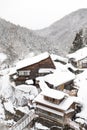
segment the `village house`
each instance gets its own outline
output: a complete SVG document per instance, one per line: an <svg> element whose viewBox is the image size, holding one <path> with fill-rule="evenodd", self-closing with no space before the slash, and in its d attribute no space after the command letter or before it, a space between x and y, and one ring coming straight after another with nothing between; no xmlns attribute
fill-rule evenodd
<svg viewBox="0 0 87 130"><path fill-rule="evenodd" d="M43 78L45 82L49 87L57 90L64 91L65 89L70 91L75 88L72 87L74 86L73 81L75 79L75 75L68 70L69 69L63 69L65 70L61 69L63 70L57 69L56 69L53 74L50 74L43 77Z"/></svg>
<svg viewBox="0 0 87 130"><path fill-rule="evenodd" d="M39 76L42 76L47 74L52 73L53 69L55 69L55 66L50 56L46 51L45 53L43 53L39 55L32 57L33 58L28 58L18 62L16 65L16 73L11 74L11 80L12 78L15 82L17 86L18 85L25 83L25 81L31 79L33 80L33 84L35 84L35 78Z"/></svg>
<svg viewBox="0 0 87 130"><path fill-rule="evenodd" d="M85 48L82 48L73 53L67 55L68 58L70 63L75 67L80 68L78 69L87 68L87 47L83 47Z"/></svg>
<svg viewBox="0 0 87 130"><path fill-rule="evenodd" d="M75 109L76 105L75 106L76 102L75 104L76 100L76 97L72 96L74 97L72 97L65 93L60 91L48 88L45 88L44 91L43 91L35 98L33 102L36 104L36 113L37 115L38 113L39 117L43 117L49 120L51 120L55 122L56 122L62 126L66 125L67 122L66 121L73 118L73 117L75 113Z"/></svg>

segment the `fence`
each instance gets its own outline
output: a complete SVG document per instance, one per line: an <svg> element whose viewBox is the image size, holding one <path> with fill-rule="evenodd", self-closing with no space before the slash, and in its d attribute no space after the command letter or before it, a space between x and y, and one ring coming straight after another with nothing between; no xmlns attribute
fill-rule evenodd
<svg viewBox="0 0 87 130"><path fill-rule="evenodd" d="M24 128L34 119L35 115L34 111L31 111L27 116L27 114L22 118L13 126L10 128L8 129L11 130L23 130L23 128Z"/></svg>

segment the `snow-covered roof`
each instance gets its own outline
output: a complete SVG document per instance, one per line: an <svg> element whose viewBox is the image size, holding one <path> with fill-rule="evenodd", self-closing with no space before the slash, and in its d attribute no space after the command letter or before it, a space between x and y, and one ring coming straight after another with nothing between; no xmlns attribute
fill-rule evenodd
<svg viewBox="0 0 87 130"><path fill-rule="evenodd" d="M15 67L11 67L13 68L9 68L8 74L11 75L18 73L17 72Z"/></svg>
<svg viewBox="0 0 87 130"><path fill-rule="evenodd" d="M19 85L13 88L17 89L15 90L19 90L26 93L30 93L31 95L35 95L35 97L38 93L37 88L33 85L29 85L21 84L23 85Z"/></svg>
<svg viewBox="0 0 87 130"><path fill-rule="evenodd" d="M15 89L28 93L32 90L30 89L29 85L21 84L23 85L19 85L15 87ZM31 86L31 85L30 84L30 86Z"/></svg>
<svg viewBox="0 0 87 130"><path fill-rule="evenodd" d="M70 63L68 63L65 65L67 68L71 68L73 71L77 71L79 69L75 67Z"/></svg>
<svg viewBox="0 0 87 130"><path fill-rule="evenodd" d="M68 96L70 97L64 99L60 104L55 104L44 99L44 96L40 93L34 100L34 102L40 103L44 105L46 105L50 107L53 107L55 109L60 109L65 111L73 104L71 103L77 102L77 98L76 97L72 97ZM52 92L51 94L53 94Z"/></svg>
<svg viewBox="0 0 87 130"><path fill-rule="evenodd" d="M16 68L14 67L9 67L11 68L6 68L0 71L0 74L4 75L9 74L7 75L12 75L16 73L17 73L16 70Z"/></svg>
<svg viewBox="0 0 87 130"><path fill-rule="evenodd" d="M21 106L14 109L21 111L23 113L29 114L30 111L28 107L27 106L23 107L21 107Z"/></svg>
<svg viewBox="0 0 87 130"><path fill-rule="evenodd" d="M45 81L53 85L55 86L53 87L56 87L60 85L68 82L74 79L75 79L75 75L68 70L69 69L63 70L56 69L54 73L52 74L47 75L43 77L44 81Z"/></svg>
<svg viewBox="0 0 87 130"><path fill-rule="evenodd" d="M26 80L25 83L29 84L33 84L33 80L31 78L30 80Z"/></svg>
<svg viewBox="0 0 87 130"><path fill-rule="evenodd" d="M65 96L69 96L65 93L54 89L47 88L49 89L46 89L46 91L42 91L42 93L41 94L45 96L49 96L48 97L60 100L64 98Z"/></svg>
<svg viewBox="0 0 87 130"><path fill-rule="evenodd" d="M49 57L49 53L47 52L45 52L41 54L33 57L31 58L27 58L18 62L16 65L16 69L20 69L27 66L37 63Z"/></svg>
<svg viewBox="0 0 87 130"><path fill-rule="evenodd" d="M67 63L68 61L68 59L64 57L54 54L51 54L52 61L53 60L59 60L59 61Z"/></svg>
<svg viewBox="0 0 87 130"><path fill-rule="evenodd" d="M72 58L76 61L78 61L86 57L87 57L87 47L83 47L85 48L82 48L73 53L67 55L67 56L70 60Z"/></svg>
<svg viewBox="0 0 87 130"><path fill-rule="evenodd" d="M54 72L54 69L50 68L40 68L39 71L39 73L49 73Z"/></svg>

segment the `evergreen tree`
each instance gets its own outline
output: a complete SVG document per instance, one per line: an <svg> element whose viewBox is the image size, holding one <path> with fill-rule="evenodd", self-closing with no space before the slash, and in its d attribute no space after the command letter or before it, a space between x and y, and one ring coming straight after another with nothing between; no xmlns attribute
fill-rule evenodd
<svg viewBox="0 0 87 130"><path fill-rule="evenodd" d="M72 44L73 44L73 47L72 47L70 52L74 52L83 47L83 30L81 29L76 35L74 40Z"/></svg>

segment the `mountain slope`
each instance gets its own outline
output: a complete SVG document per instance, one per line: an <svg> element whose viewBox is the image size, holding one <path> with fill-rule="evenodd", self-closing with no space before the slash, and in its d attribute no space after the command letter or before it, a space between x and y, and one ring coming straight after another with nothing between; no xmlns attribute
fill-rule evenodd
<svg viewBox="0 0 87 130"><path fill-rule="evenodd" d="M39 31L38 32L39 35L47 38L48 40L49 38L55 48L57 48L57 49L56 53L63 54L63 55L67 53L72 45L72 43L74 39L77 32L79 32L80 29L83 29L87 27L87 9L81 9L79 10L74 12L66 16L60 20L54 23L54 24L47 28Z"/></svg>
<svg viewBox="0 0 87 130"><path fill-rule="evenodd" d="M3 51L6 55L7 53L8 58L6 62L11 63L16 60L22 58L28 54L28 53L33 52L38 53L42 52L47 51L51 53L55 53L60 55L64 55L68 53L69 52L76 34L81 28L86 28L87 26L87 9L81 9L79 10L74 12L66 16L49 27L41 30L34 31L18 26L17 26L2 19L0 19L0 50L1 54Z"/></svg>
<svg viewBox="0 0 87 130"><path fill-rule="evenodd" d="M37 53L38 52L39 54L39 50L41 51L42 44L45 44L46 39L40 36L38 36L31 30L18 26L15 25L5 21L5 20L0 19L0 50L1 54L2 52L6 54L7 54L8 58L6 62L10 63L18 59L21 59L22 58L29 53L33 51Z"/></svg>

